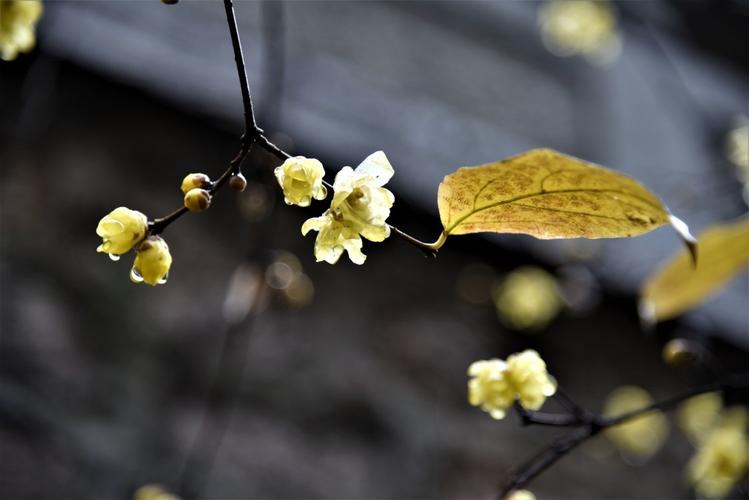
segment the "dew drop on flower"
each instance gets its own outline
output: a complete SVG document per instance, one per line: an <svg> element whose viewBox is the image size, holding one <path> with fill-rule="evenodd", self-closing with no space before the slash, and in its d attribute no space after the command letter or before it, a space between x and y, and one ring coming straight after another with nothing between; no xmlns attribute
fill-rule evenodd
<svg viewBox="0 0 749 500"><path fill-rule="evenodd" d="M108 254L109 258L113 261L118 261L120 260L120 256L115 254Z"/></svg>
<svg viewBox="0 0 749 500"><path fill-rule="evenodd" d="M133 283L142 283L144 280L140 273L134 268L132 268L130 274L130 278Z"/></svg>

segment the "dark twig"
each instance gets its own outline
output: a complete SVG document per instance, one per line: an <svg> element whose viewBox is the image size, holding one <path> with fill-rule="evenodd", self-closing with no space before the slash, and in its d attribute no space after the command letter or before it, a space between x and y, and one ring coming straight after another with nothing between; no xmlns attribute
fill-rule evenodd
<svg viewBox="0 0 749 500"><path fill-rule="evenodd" d="M556 414L528 411L519 406L515 406L524 425L536 425L556 427L572 427L576 428L561 436L522 465L513 473L506 484L500 491L499 498L504 498L514 490L522 489L536 477L580 444L607 428L622 424L649 413L670 410L680 403L694 396L710 392L743 389L749 388L749 373L726 378L725 380L693 388L677 395L641 408L612 417L594 414L573 403L579 411L573 411L569 414Z"/></svg>
<svg viewBox="0 0 749 500"><path fill-rule="evenodd" d="M240 173L242 164L252 148L253 144L257 143L261 148L281 161L285 160L291 156L272 142L264 135L264 131L258 126L254 114L252 99L239 35L232 0L224 0L224 5L231 38L242 95L244 110L244 120L245 130L241 137L241 143L240 150L230 163L228 167L210 189L210 195L215 194L226 182L232 176ZM426 255L435 256L440 247L444 244L446 236L443 232L435 243L425 243L388 224L393 234L423 251ZM181 217L188 211L185 207L181 207L165 217L149 221L149 233L153 235L160 234L169 225ZM327 183L327 187L333 187Z"/></svg>

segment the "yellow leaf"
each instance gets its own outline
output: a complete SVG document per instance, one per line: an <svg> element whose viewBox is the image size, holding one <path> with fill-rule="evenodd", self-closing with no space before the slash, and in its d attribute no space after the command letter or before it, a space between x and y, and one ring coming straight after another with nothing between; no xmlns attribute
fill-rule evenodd
<svg viewBox="0 0 749 500"><path fill-rule="evenodd" d="M438 207L445 234L455 235L479 232L520 233L543 239L572 238L602 238L636 236L650 231L672 221L666 208L658 198L636 181L624 175L549 149L535 149L502 161L473 167L464 167L447 176L439 186ZM683 232L682 238L689 239Z"/></svg>
<svg viewBox="0 0 749 500"><path fill-rule="evenodd" d="M712 226L699 236L699 258L695 267L690 262L688 254L683 251L679 253L662 268L647 279L641 293L640 312L643 319L653 322L672 318L699 304L715 290L749 265L749 217L736 223Z"/></svg>

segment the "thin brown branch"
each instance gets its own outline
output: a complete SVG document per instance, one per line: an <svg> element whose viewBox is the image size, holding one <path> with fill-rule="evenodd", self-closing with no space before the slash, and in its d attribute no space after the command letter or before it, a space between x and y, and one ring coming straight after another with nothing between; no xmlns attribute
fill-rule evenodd
<svg viewBox="0 0 749 500"><path fill-rule="evenodd" d="M535 478L580 444L598 434L607 428L620 425L651 412L669 410L691 397L710 392L736 390L744 390L749 388L749 373L729 377L721 381L690 389L679 394L641 408L612 417L594 414L584 410L567 414L556 414L528 411L519 406L515 406L524 425L536 425L556 427L574 427L575 429L561 436L522 465L513 473L505 485L500 491L499 498L504 498L512 491L523 488Z"/></svg>

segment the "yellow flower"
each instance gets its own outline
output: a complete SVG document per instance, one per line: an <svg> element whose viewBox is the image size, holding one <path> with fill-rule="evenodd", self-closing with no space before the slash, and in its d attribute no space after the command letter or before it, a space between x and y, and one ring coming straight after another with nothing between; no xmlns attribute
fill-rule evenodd
<svg viewBox="0 0 749 500"><path fill-rule="evenodd" d="M125 207L119 207L100 220L96 230L97 233L103 240L102 244L97 248L97 252L109 253L113 260L117 260L117 256L126 253L135 245L143 239L147 230L147 217L140 212L129 209Z"/></svg>
<svg viewBox="0 0 749 500"><path fill-rule="evenodd" d="M664 441L668 433L668 426L666 418L659 412L651 412L630 420L622 424L608 428L605 432L606 437L612 441L627 458L635 460L646 460L658 450ZM604 415L613 417L648 406L653 402L649 393L640 387L632 386L624 386L617 389L610 394L604 406Z"/></svg>
<svg viewBox="0 0 749 500"><path fill-rule="evenodd" d="M680 405L677 414L677 419L679 426L684 432L692 443L700 443L710 432L718 422L722 408L722 399L719 393L715 392L711 392L692 397Z"/></svg>
<svg viewBox="0 0 749 500"><path fill-rule="evenodd" d="M469 403L473 406L480 406L482 410L488 413L495 419L503 419L507 410L514 403L515 393L505 375L507 365L504 361L497 359L477 361L471 364L468 370L468 374L471 378L468 383L468 395Z"/></svg>
<svg viewBox="0 0 749 500"><path fill-rule="evenodd" d="M6 61L10 61L16 58L19 52L28 52L32 50L35 44L35 27L43 11L41 0L0 0L0 58Z"/></svg>
<svg viewBox="0 0 749 500"><path fill-rule="evenodd" d="M330 211L326 211L322 216L308 219L303 225L301 231L304 236L311 230L320 231L315 241L314 254L318 263L323 261L334 264L338 261L344 250L348 253L349 258L355 263L360 265L365 262L366 257L361 251L362 241L358 233L342 221L336 220L330 215Z"/></svg>
<svg viewBox="0 0 749 500"><path fill-rule="evenodd" d="M334 183L334 194L330 208L322 216L308 219L302 227L302 234L306 235L311 230L319 231L315 244L315 257L318 262L324 261L332 264L336 263L345 249L354 263L362 265L367 257L361 252L362 244L360 236L374 242L384 241L390 234L390 228L386 222L394 201L393 193L382 187L392 176L394 171L382 150L368 156L355 170L345 166L336 176Z"/></svg>
<svg viewBox="0 0 749 500"><path fill-rule="evenodd" d="M747 437L746 428L747 417L745 408L737 407L727 411L721 424L714 429L702 442L698 452L690 461L687 467L687 477L693 485L698 497L705 498L723 498L732 490L737 482L746 474L749 463L749 441Z"/></svg>
<svg viewBox="0 0 749 500"><path fill-rule="evenodd" d="M130 277L133 282L138 283L144 282L153 286L165 283L172 261L168 246L164 240L158 236L150 236L138 247L136 257L132 268Z"/></svg>
<svg viewBox="0 0 749 500"><path fill-rule="evenodd" d="M322 182L325 172L322 164L316 159L298 156L289 158L274 170L275 175L283 191L285 203L304 207L309 206L312 198L322 201L327 195L327 190Z"/></svg>
<svg viewBox="0 0 749 500"><path fill-rule="evenodd" d="M507 376L514 388L521 405L525 408L531 410L538 410L543 404L546 398L553 395L556 391L556 384L547 372L545 363L535 350L527 350L510 356L507 360Z"/></svg>
<svg viewBox="0 0 749 500"><path fill-rule="evenodd" d="M506 362L498 359L476 361L469 367L468 375L472 377L468 384L468 391L469 403L474 406L478 406L496 419L502 419L515 400L519 400L520 405L529 410L538 410L543 404L546 398L554 394L556 390L556 385L546 370L546 365L536 351L526 350L509 356Z"/></svg>

